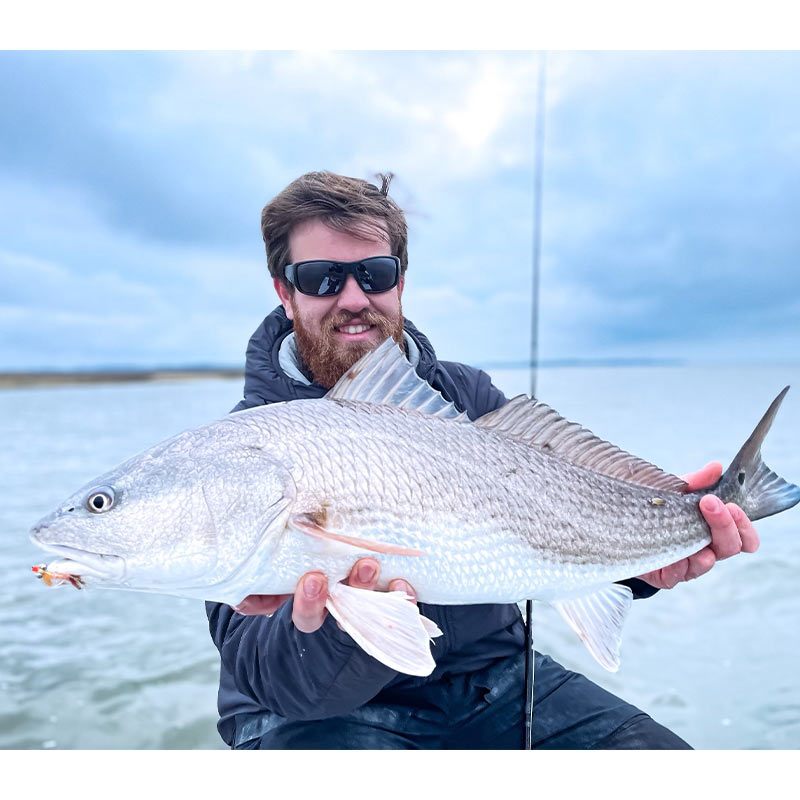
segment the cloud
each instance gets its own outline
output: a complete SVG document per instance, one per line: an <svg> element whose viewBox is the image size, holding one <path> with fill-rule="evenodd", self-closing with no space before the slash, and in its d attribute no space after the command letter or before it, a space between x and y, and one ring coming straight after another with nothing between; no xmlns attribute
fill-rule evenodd
<svg viewBox="0 0 800 800"><path fill-rule="evenodd" d="M226 250L177 245L118 233L72 198L66 220L54 213L54 198L32 194L9 196L0 191L0 211L17 200L15 211L25 225L21 236L6 223L4 240L17 249L0 249L0 369L72 368L99 365L151 365L191 363L241 363L247 339L273 301L262 249L255 241L252 254L243 256ZM24 250L33 240L44 255L34 257ZM76 218L82 221L77 228L69 227Z"/></svg>
<svg viewBox="0 0 800 800"><path fill-rule="evenodd" d="M8 121L0 135L0 169L44 187L79 188L95 211L114 226L164 241L201 241L232 246L252 235L259 207L293 177L312 168L348 169L355 174L388 166L409 175L438 171L438 180L472 171L491 172L493 161L485 157L510 114L529 66L522 58L461 54L343 53L272 53L250 54L206 53L22 53L0 53L0 90Z"/></svg>
<svg viewBox="0 0 800 800"><path fill-rule="evenodd" d="M411 260L404 303L408 312L447 357L476 361L523 360L529 355L534 115L538 62L535 54L482 52L38 53L0 53L0 97L7 123L0 130L0 365L194 362L240 363L249 334L275 302L265 268L258 220L262 205L297 175L321 167L366 178L378 170L396 171L393 194L409 214ZM749 351L796 354L799 336L792 325L800 295L800 231L795 222L800 190L799 56L792 53L557 53L549 54L539 354L544 358L661 354L676 357Z"/></svg>
<svg viewBox="0 0 800 800"><path fill-rule="evenodd" d="M524 294L505 290L500 290L479 298L472 297L453 286L417 289L413 294L404 295L404 314L417 324L431 340L440 358L478 364L501 361L526 361L530 352L530 298Z"/></svg>
<svg viewBox="0 0 800 800"><path fill-rule="evenodd" d="M695 342L721 342L734 333L738 320L789 314L793 298L800 295L800 275L796 268L800 231L789 219L800 198L800 170L797 157L787 157L787 143L799 126L798 105L789 101L800 65L795 54L666 54L571 58L571 81L564 80L558 105L550 109L545 194L545 251L553 256L547 279L577 286L590 286L605 303L616 302L619 309L593 328L591 342L598 348L638 349L638 342L670 342L674 351L690 357ZM748 327L747 336L761 336L757 328ZM788 353L788 340L780 348Z"/></svg>

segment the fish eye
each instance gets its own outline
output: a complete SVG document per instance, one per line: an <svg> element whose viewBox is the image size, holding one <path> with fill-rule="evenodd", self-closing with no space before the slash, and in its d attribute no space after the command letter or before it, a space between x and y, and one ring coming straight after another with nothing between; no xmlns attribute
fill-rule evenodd
<svg viewBox="0 0 800 800"><path fill-rule="evenodd" d="M85 504L88 510L93 513L101 513L107 511L113 506L115 499L115 494L113 488L106 486L102 486L96 488L90 492L86 499Z"/></svg>

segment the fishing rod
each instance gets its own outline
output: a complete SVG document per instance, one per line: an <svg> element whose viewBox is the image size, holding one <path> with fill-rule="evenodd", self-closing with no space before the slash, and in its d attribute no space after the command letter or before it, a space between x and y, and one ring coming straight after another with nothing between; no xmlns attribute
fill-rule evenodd
<svg viewBox="0 0 800 800"><path fill-rule="evenodd" d="M531 378L530 396L535 399L537 388L539 280L540 270L542 199L545 119L546 64L547 52L539 52L535 123L534 158L533 245L532 250L533 271L532 285L531 336L531 354L530 358ZM525 749L530 750L532 746L533 687L534 677L534 648L532 622L533 612L533 600L526 600L525 636L526 642L525 680Z"/></svg>

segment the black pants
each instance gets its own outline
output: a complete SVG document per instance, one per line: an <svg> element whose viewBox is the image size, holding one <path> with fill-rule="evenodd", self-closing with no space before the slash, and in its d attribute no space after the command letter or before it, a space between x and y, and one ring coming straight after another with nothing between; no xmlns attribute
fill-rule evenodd
<svg viewBox="0 0 800 800"><path fill-rule="evenodd" d="M390 702L372 702L345 716L317 721L291 722L273 714L253 715L237 721L236 747L240 749L522 749L524 745L524 654L500 660L480 672L449 676L411 692L391 694ZM565 669L551 658L536 653L535 668L533 726L534 749L692 749L686 742L632 705L625 702L578 674Z"/></svg>

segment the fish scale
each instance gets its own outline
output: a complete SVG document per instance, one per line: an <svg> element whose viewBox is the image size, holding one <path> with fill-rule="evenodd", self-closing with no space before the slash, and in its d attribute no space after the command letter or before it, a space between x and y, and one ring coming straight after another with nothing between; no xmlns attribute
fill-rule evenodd
<svg viewBox="0 0 800 800"><path fill-rule="evenodd" d="M699 496L674 496L663 506L652 506L653 489L628 484L576 467L515 440L472 425L426 416L414 411L367 403L333 402L320 409L317 400L301 400L277 407L258 408L245 413L269 419L269 427L283 430L292 445L299 511L329 507L337 516L333 530L426 550L428 557L384 557L383 561L412 583L423 601L440 604L464 603L464 586L458 569L445 570L435 561L454 552L447 547L458 542L458 557L464 567L476 560L496 593L494 600L509 601L543 594L572 573L568 565L595 565L595 573L581 572L580 583L619 579L646 572L701 548L711 540L697 507ZM316 567L333 575L346 575L356 554L351 550ZM493 565L507 552L522 573L510 581L506 570ZM262 446L280 459L286 445L270 439ZM297 575L296 567L282 567L285 575ZM280 586L280 591L291 591L294 585ZM312 413L316 424L307 425ZM474 601L487 599L483 592Z"/></svg>

